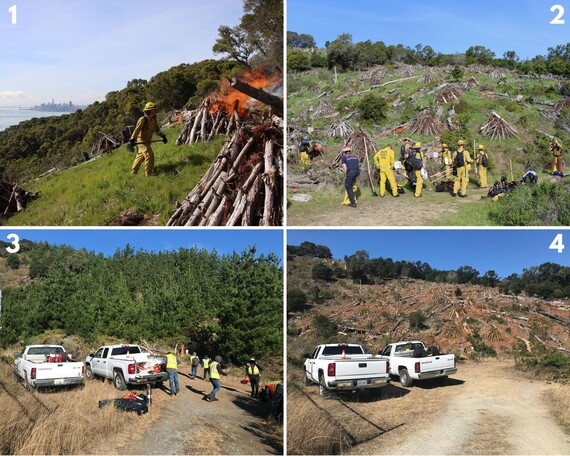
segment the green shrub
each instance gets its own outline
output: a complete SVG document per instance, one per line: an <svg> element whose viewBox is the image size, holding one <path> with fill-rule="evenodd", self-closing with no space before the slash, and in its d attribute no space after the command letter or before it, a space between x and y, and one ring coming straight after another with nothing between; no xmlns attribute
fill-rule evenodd
<svg viewBox="0 0 570 456"><path fill-rule="evenodd" d="M333 322L327 317L319 314L315 318L313 324L314 329L318 332L320 338L323 340L329 339L335 337L337 333L337 325Z"/></svg>
<svg viewBox="0 0 570 456"><path fill-rule="evenodd" d="M363 96L357 106L358 111L363 119L379 122L385 119L388 108L388 105L385 99L380 95L373 93L368 93Z"/></svg>
<svg viewBox="0 0 570 456"><path fill-rule="evenodd" d="M287 303L288 311L292 312L297 311L303 310L307 303L307 298L305 294L301 290L297 289L287 289Z"/></svg>
<svg viewBox="0 0 570 456"><path fill-rule="evenodd" d="M411 328L414 329L420 330L426 328L425 321L426 321L426 317L421 310L418 310L411 313L408 318L409 323Z"/></svg>
<svg viewBox="0 0 570 456"><path fill-rule="evenodd" d="M20 261L19 256L15 254L12 254L7 257L7 266L11 268L12 269L19 269L20 265Z"/></svg>
<svg viewBox="0 0 570 456"><path fill-rule="evenodd" d="M334 276L332 268L331 268L325 264L321 263L316 263L312 269L312 278L316 280L323 280L329 282L334 280Z"/></svg>

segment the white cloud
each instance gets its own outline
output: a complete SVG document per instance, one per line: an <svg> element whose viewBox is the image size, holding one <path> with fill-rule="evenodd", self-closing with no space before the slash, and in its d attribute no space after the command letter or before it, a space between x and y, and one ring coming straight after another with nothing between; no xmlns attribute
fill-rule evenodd
<svg viewBox="0 0 570 456"><path fill-rule="evenodd" d="M12 98L10 99L17 98L26 98L25 93L22 91L12 91L7 90L3 91L0 91L0 98Z"/></svg>

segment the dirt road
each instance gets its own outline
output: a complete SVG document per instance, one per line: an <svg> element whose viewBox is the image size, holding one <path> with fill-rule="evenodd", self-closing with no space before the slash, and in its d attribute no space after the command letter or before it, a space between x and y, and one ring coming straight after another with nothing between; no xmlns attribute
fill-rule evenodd
<svg viewBox="0 0 570 456"><path fill-rule="evenodd" d="M544 399L553 386L544 381L531 381L512 369L512 361L493 360L477 363L460 364L458 372L444 387L433 384L411 387L408 392L395 382L387 391L388 396L377 403L381 410L366 416L373 421L381 421L385 429L397 428L351 449L352 454L570 454L570 437L561 430L548 411Z"/></svg>
<svg viewBox="0 0 570 456"><path fill-rule="evenodd" d="M202 397L212 390L211 383L200 378L193 380L183 374L179 376L181 393L176 397L171 397L164 391L156 390L154 395L155 401L148 413L156 416L145 429L139 429L134 433L130 432L130 438L123 436L105 451L116 454L283 454L283 449L270 432L263 418L266 414L267 404L249 397L248 386L242 385L236 380L222 379L222 390L217 394L218 402L206 402Z"/></svg>

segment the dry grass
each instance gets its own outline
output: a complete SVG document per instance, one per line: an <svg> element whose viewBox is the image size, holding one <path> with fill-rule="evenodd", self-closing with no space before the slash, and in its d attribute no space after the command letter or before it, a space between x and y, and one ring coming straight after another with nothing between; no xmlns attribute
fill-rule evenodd
<svg viewBox="0 0 570 456"><path fill-rule="evenodd" d="M547 396L545 395L550 411L556 418L559 423L564 429L565 432L570 435L570 384L556 384Z"/></svg>
<svg viewBox="0 0 570 456"><path fill-rule="evenodd" d="M119 397L124 394L113 389L111 385L100 382L88 382L84 388L62 389L51 392L28 392L13 378L10 366L1 362L0 371L0 409L2 413L0 424L0 454L78 454L93 453L98 451L94 445L98 445L129 427L132 427L134 421L138 423L148 421L148 415L140 416L119 411L113 407L98 408L99 400Z"/></svg>

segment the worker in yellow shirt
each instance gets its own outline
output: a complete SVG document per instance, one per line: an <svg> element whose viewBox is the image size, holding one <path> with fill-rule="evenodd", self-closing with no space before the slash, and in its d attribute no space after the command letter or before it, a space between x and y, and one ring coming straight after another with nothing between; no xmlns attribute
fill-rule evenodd
<svg viewBox="0 0 570 456"><path fill-rule="evenodd" d="M152 138L155 133L162 138L163 143L166 144L167 140L166 136L161 130L156 119L157 108L153 102L147 102L143 110L144 115L140 117L132 134L130 140L131 147L138 145L137 154L132 166L131 173L136 174L143 161L145 162L145 176L151 176L154 168L154 154L150 145Z"/></svg>
<svg viewBox="0 0 570 456"><path fill-rule="evenodd" d="M397 186L394 174L394 152L390 143L385 148L378 151L373 158L375 166L379 171L379 192L381 197L384 197L386 189L386 181L389 182L392 194L395 197L399 197Z"/></svg>
<svg viewBox="0 0 570 456"><path fill-rule="evenodd" d="M453 153L453 164L456 170L456 176L455 178L452 196L454 197L458 195L461 197L466 197L466 191L469 180L468 173L470 165L473 161L468 151L464 148L465 144L465 140L461 139L458 142L458 150Z"/></svg>
<svg viewBox="0 0 570 456"><path fill-rule="evenodd" d="M452 154L447 144L442 144L441 159L444 169L445 173L445 177L448 179L452 177Z"/></svg>
<svg viewBox="0 0 570 456"><path fill-rule="evenodd" d="M476 164L478 168L478 171L480 182L479 188L487 188L487 169L489 164L488 157L483 144L479 144L476 159Z"/></svg>

